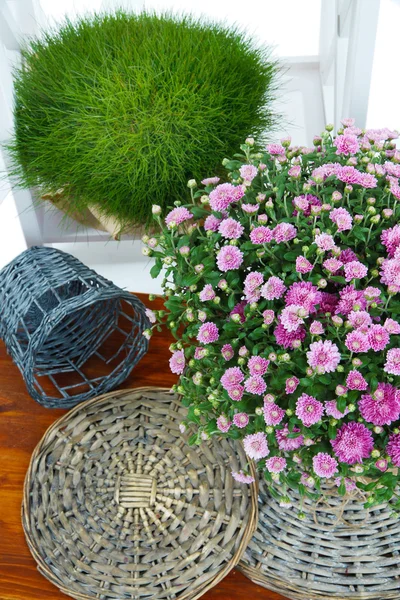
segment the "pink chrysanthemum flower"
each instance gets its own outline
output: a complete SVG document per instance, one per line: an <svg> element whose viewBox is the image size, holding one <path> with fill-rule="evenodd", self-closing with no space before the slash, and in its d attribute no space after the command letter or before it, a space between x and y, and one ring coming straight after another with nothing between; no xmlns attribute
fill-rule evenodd
<svg viewBox="0 0 400 600"><path fill-rule="evenodd" d="M287 242L295 238L297 234L297 229L293 225L288 223L283 222L276 225L273 231L273 236L276 242L279 243L283 242Z"/></svg>
<svg viewBox="0 0 400 600"><path fill-rule="evenodd" d="M241 265L243 261L243 253L235 246L228 245L222 247L217 256L217 264L220 271L226 272L226 271L238 269Z"/></svg>
<svg viewBox="0 0 400 600"><path fill-rule="evenodd" d="M264 277L262 273L253 271L255 272L250 272L246 277L244 281L244 286L246 290L251 292L255 290L262 285L264 281Z"/></svg>
<svg viewBox="0 0 400 600"><path fill-rule="evenodd" d="M204 226L205 231L211 231L215 232L218 231L219 225L221 223L221 219L219 219L215 216L214 215L210 215L205 219Z"/></svg>
<svg viewBox="0 0 400 600"><path fill-rule="evenodd" d="M294 282L286 293L285 302L287 306L292 304L300 306L307 310L308 313L312 313L316 311L316 307L321 300L322 296L317 287L310 282Z"/></svg>
<svg viewBox="0 0 400 600"><path fill-rule="evenodd" d="M324 412L324 407L322 403L312 396L306 394L302 394L298 399L296 405L296 413L297 417L301 420L305 427L309 427L314 424L318 422L321 418Z"/></svg>
<svg viewBox="0 0 400 600"><path fill-rule="evenodd" d="M199 360L200 360L206 356L207 354L207 349L203 347L196 347L195 350L194 355L194 359Z"/></svg>
<svg viewBox="0 0 400 600"><path fill-rule="evenodd" d="M346 209L342 208L336 208L329 212L329 218L335 223L337 227L339 232L349 230L352 228L352 218L350 214Z"/></svg>
<svg viewBox="0 0 400 600"><path fill-rule="evenodd" d="M227 392L230 398L234 401L239 401L242 399L244 392L244 388L241 384L237 384L230 386L227 390Z"/></svg>
<svg viewBox="0 0 400 600"><path fill-rule="evenodd" d="M253 244L263 244L271 242L273 238L273 231L265 226L260 226L253 229L250 234L250 239Z"/></svg>
<svg viewBox="0 0 400 600"><path fill-rule="evenodd" d="M168 213L165 219L166 224L169 229L175 224L176 226L181 224L183 222L191 219L193 216L187 208L183 207L177 207Z"/></svg>
<svg viewBox="0 0 400 600"><path fill-rule="evenodd" d="M353 185L356 184L360 185L362 181L363 174L359 171L353 166L343 166L335 162L334 171L334 175L341 181L347 184Z"/></svg>
<svg viewBox="0 0 400 600"><path fill-rule="evenodd" d="M335 246L335 242L332 236L326 233L322 233L315 236L315 242L318 248L323 249L321 250L327 251L332 250Z"/></svg>
<svg viewBox="0 0 400 600"><path fill-rule="evenodd" d="M348 316L348 320L352 327L358 329L367 330L372 323L372 319L370 315L367 311L363 311L351 311Z"/></svg>
<svg viewBox="0 0 400 600"><path fill-rule="evenodd" d="M239 222L232 218L227 218L222 221L219 225L218 231L224 238L231 239L238 239L244 233L244 228Z"/></svg>
<svg viewBox="0 0 400 600"><path fill-rule="evenodd" d="M394 227L387 229L382 232L381 237L382 244L386 247L389 257L393 258L396 250L400 245L400 225L396 224Z"/></svg>
<svg viewBox="0 0 400 600"><path fill-rule="evenodd" d="M209 301L214 299L215 297L215 293L211 284L206 284L203 289L199 294L199 297L201 301Z"/></svg>
<svg viewBox="0 0 400 600"><path fill-rule="evenodd" d="M367 333L365 334L358 330L355 330L349 333L348 333L345 339L345 344L348 349L352 352L358 353L362 353L367 352L370 348L370 346Z"/></svg>
<svg viewBox="0 0 400 600"><path fill-rule="evenodd" d="M388 317L385 321L383 326L388 333L391 334L399 334L400 332L400 323Z"/></svg>
<svg viewBox="0 0 400 600"><path fill-rule="evenodd" d="M302 306L294 305L289 305L284 308L280 316L280 321L283 326L288 332L292 332L297 330L304 322L304 317L307 316L307 312Z"/></svg>
<svg viewBox="0 0 400 600"><path fill-rule="evenodd" d="M259 204L242 203L241 207L243 211L249 214L251 214L256 213L259 209Z"/></svg>
<svg viewBox="0 0 400 600"><path fill-rule="evenodd" d="M400 258L395 258L393 259L387 259L382 263L380 272L381 276L381 282L393 288L397 293L400 288Z"/></svg>
<svg viewBox="0 0 400 600"><path fill-rule="evenodd" d="M361 463L364 458L369 458L373 447L373 438L372 434L366 426L361 423L355 422L351 422L343 425L337 432L336 439L331 440L331 444L339 461L349 464Z"/></svg>
<svg viewBox="0 0 400 600"><path fill-rule="evenodd" d="M313 266L311 262L306 259L306 257L302 256L298 256L296 259L296 270L298 273L305 274L312 271L313 270Z"/></svg>
<svg viewBox="0 0 400 600"><path fill-rule="evenodd" d="M239 428L243 428L247 426L249 422L249 417L247 413L238 413L234 415L233 420L234 425L235 425Z"/></svg>
<svg viewBox="0 0 400 600"><path fill-rule="evenodd" d="M229 430L232 424L229 420L225 415L222 415L218 417L217 422L217 428L223 433L227 433Z"/></svg>
<svg viewBox="0 0 400 600"><path fill-rule="evenodd" d="M262 395L265 391L267 386L265 382L261 376L257 375L253 375L246 379L244 383L245 389L249 393L257 395Z"/></svg>
<svg viewBox="0 0 400 600"><path fill-rule="evenodd" d="M367 300L374 300L380 296L382 291L378 288L370 286L368 286L364 291L364 295Z"/></svg>
<svg viewBox="0 0 400 600"><path fill-rule="evenodd" d="M369 387L366 381L360 372L356 370L349 371L346 381L346 386L351 390L365 391Z"/></svg>
<svg viewBox="0 0 400 600"><path fill-rule="evenodd" d="M321 292L321 295L319 305L319 312L324 313L329 313L333 314L337 307L338 302L338 298L336 294L329 293L325 292Z"/></svg>
<svg viewBox="0 0 400 600"><path fill-rule="evenodd" d="M289 169L288 172L289 177L297 178L300 177L301 173L301 168L299 165L295 165Z"/></svg>
<svg viewBox="0 0 400 600"><path fill-rule="evenodd" d="M400 467L400 434L390 434L389 441L386 448L387 453L392 460L392 464L396 467Z"/></svg>
<svg viewBox="0 0 400 600"><path fill-rule="evenodd" d="M368 272L368 268L359 261L352 261L344 265L345 277L346 281L349 282L354 279L360 279L366 276Z"/></svg>
<svg viewBox="0 0 400 600"><path fill-rule="evenodd" d="M266 325L270 325L274 320L275 319L275 315L274 311L270 309L265 309L262 314L264 322Z"/></svg>
<svg viewBox="0 0 400 600"><path fill-rule="evenodd" d="M327 373L335 371L340 361L341 357L337 345L328 340L324 341L319 341L311 343L307 355L307 361L310 367L317 370L318 373Z"/></svg>
<svg viewBox="0 0 400 600"><path fill-rule="evenodd" d="M171 372L179 375L183 373L185 366L185 359L184 352L181 350L177 350L179 351L174 352L169 361L169 364Z"/></svg>
<svg viewBox="0 0 400 600"><path fill-rule="evenodd" d="M156 323L157 319L155 314L153 310L146 308L145 313L147 317L152 324Z"/></svg>
<svg viewBox="0 0 400 600"><path fill-rule="evenodd" d="M308 209L309 209L310 204L306 196L304 195L300 195L302 196L297 196L293 199L292 203L295 207L297 209L304 212Z"/></svg>
<svg viewBox="0 0 400 600"><path fill-rule="evenodd" d="M304 436L300 434L300 430L299 428L295 427L293 428L292 432L289 429L287 423L282 429L276 430L276 437L278 444L279 449L285 451L290 451L295 450L299 448L303 445L304 441ZM298 437L290 438L288 437L290 433L295 433L299 433Z"/></svg>
<svg viewBox="0 0 400 600"><path fill-rule="evenodd" d="M313 457L313 469L316 475L323 478L329 478L338 472L338 463L336 459L328 454L329 453L320 452Z"/></svg>
<svg viewBox="0 0 400 600"><path fill-rule="evenodd" d="M229 344L224 344L221 350L222 357L223 355L224 360L228 361L232 359L234 355L234 351L231 345Z"/></svg>
<svg viewBox="0 0 400 600"><path fill-rule="evenodd" d="M201 181L201 182L204 186L213 185L217 185L220 180L220 178L216 176L208 178L206 178Z"/></svg>
<svg viewBox="0 0 400 600"><path fill-rule="evenodd" d="M384 383L379 383L377 389L373 395L368 394L364 394L358 404L361 415L366 421L378 426L383 425L388 425L394 421L398 420L400 415L400 399L398 391L392 385Z"/></svg>
<svg viewBox="0 0 400 600"><path fill-rule="evenodd" d="M353 285L349 285L340 290L339 294L340 298L339 302L335 311L336 314L342 314L347 315L356 307L359 309L364 310L367 304L363 292L355 289Z"/></svg>
<svg viewBox="0 0 400 600"><path fill-rule="evenodd" d="M326 401L325 404L325 411L326 415L333 417L333 418L338 420L342 418L346 415L347 415L349 411L347 407L345 409L344 413L340 412L337 407L337 403L335 399L330 401Z"/></svg>
<svg viewBox="0 0 400 600"><path fill-rule="evenodd" d="M286 379L285 386L285 390L286 394L289 394L294 393L300 383L298 378L294 376L290 377L291 378Z"/></svg>
<svg viewBox="0 0 400 600"><path fill-rule="evenodd" d="M279 278L275 276L271 276L266 282L263 286L261 290L261 294L265 299L269 300L278 299L282 297L286 290L286 287L283 281Z"/></svg>
<svg viewBox="0 0 400 600"><path fill-rule="evenodd" d="M383 350L388 344L390 340L390 336L384 326L377 324L370 326L368 333L368 340L372 349L377 352Z"/></svg>
<svg viewBox="0 0 400 600"><path fill-rule="evenodd" d="M277 344L285 348L294 348L297 343L301 342L305 339L306 335L306 329L301 326L295 331L290 332L285 329L282 323L279 322L277 326L274 330L274 334Z"/></svg>
<svg viewBox="0 0 400 600"><path fill-rule="evenodd" d="M230 316L237 314L239 315L241 324L242 323L244 323L246 319L245 317L244 310L246 305L246 301L243 301L237 304L236 304L230 313Z"/></svg>
<svg viewBox="0 0 400 600"><path fill-rule="evenodd" d="M345 135L337 135L334 141L333 144L337 149L336 152L337 155L342 155L347 156L356 154L359 150L359 145L357 137L346 132Z"/></svg>
<svg viewBox="0 0 400 600"><path fill-rule="evenodd" d="M342 125L346 128L353 127L355 123L355 119L353 118L345 118L341 120ZM361 129L360 132L361 134Z"/></svg>
<svg viewBox="0 0 400 600"><path fill-rule="evenodd" d="M245 436L243 442L244 448L247 455L250 459L259 460L266 457L270 453L265 433L261 432L256 433Z"/></svg>
<svg viewBox="0 0 400 600"><path fill-rule="evenodd" d="M285 415L285 411L281 408L274 402L265 402L263 407L264 417L265 422L267 426L273 426L277 425L281 422Z"/></svg>
<svg viewBox="0 0 400 600"><path fill-rule="evenodd" d="M340 252L340 260L345 264L357 260L357 255L349 248L346 249Z"/></svg>
<svg viewBox="0 0 400 600"><path fill-rule="evenodd" d="M324 332L324 327L322 323L318 321L313 321L310 325L310 326L309 330L311 335L322 335Z"/></svg>
<svg viewBox="0 0 400 600"><path fill-rule="evenodd" d="M244 375L239 367L232 367L228 368L222 376L220 381L223 387L227 390L231 387L242 382L244 378Z"/></svg>
<svg viewBox="0 0 400 600"><path fill-rule="evenodd" d="M331 258L326 260L323 262L323 267L331 273L336 273L343 265L343 263L339 260L335 258Z"/></svg>
<svg viewBox="0 0 400 600"><path fill-rule="evenodd" d="M250 475L246 475L242 470L238 472L232 471L231 474L234 480L238 482L238 483L249 484L253 483L256 480Z"/></svg>
<svg viewBox="0 0 400 600"><path fill-rule="evenodd" d="M378 459L375 463L375 467L382 472L383 472L387 471L388 467L388 461L385 459Z"/></svg>
<svg viewBox="0 0 400 600"><path fill-rule="evenodd" d="M258 173L258 171L256 167L252 165L242 165L239 170L240 175L245 182L250 182L255 178Z"/></svg>
<svg viewBox="0 0 400 600"><path fill-rule="evenodd" d="M351 479L346 477L347 478L343 478L344 483L347 494L355 490L357 486L355 481ZM336 486L339 488L342 482L342 478L341 477L337 477L334 481Z"/></svg>
<svg viewBox="0 0 400 600"><path fill-rule="evenodd" d="M218 328L214 323L210 322L206 322L201 325L198 332L197 336L197 340L202 343L207 344L215 342L219 339L219 332Z"/></svg>
<svg viewBox="0 0 400 600"><path fill-rule="evenodd" d="M267 151L272 155L285 155L285 149L281 144L275 143L271 143L266 146Z"/></svg>
<svg viewBox="0 0 400 600"><path fill-rule="evenodd" d="M269 472L277 474L281 472L286 468L287 462L285 458L283 457L275 456L270 458L265 461L265 465L267 469Z"/></svg>
<svg viewBox="0 0 400 600"><path fill-rule="evenodd" d="M269 360L259 356L252 356L249 360L247 365L249 369L251 375L259 375L261 376L265 374L268 368L270 362Z"/></svg>
<svg viewBox="0 0 400 600"><path fill-rule="evenodd" d="M221 212L227 209L231 203L238 201L243 196L245 192L245 188L242 186L235 186L229 183L224 183L219 185L210 193L209 198L211 208L215 211Z"/></svg>

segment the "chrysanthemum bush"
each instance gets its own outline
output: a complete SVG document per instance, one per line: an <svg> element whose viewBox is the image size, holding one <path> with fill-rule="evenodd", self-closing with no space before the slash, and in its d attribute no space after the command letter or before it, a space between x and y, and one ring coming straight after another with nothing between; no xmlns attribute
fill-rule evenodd
<svg viewBox="0 0 400 600"><path fill-rule="evenodd" d="M310 148L292 146L289 138L260 149L250 137L241 147L241 153L223 161L227 171L225 182L214 177L190 183L192 203L176 206L165 216L157 205L152 211L160 226L160 236L144 237L144 253L156 257L152 275L164 274L165 310L157 312L154 328L166 323L178 341L171 346L170 367L181 379L176 387L188 409L187 421L198 427L190 443L199 443L213 434L242 439L248 457L258 462L272 493L289 503L290 487L317 499L324 482L336 485L340 496L361 487L369 505L390 500L396 493L400 460L400 322L400 248L399 201L400 155L394 141L398 134L387 129L362 131L348 118L335 138L329 125ZM250 475L244 471L232 475L244 483L252 481ZM394 499L394 506L400 509L400 500Z"/></svg>

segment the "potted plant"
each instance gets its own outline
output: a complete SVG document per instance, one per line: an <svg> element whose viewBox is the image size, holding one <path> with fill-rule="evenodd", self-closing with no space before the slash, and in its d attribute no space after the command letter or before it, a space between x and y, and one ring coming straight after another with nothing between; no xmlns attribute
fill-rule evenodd
<svg viewBox="0 0 400 600"><path fill-rule="evenodd" d="M219 165L221 155L232 153L246 134L263 135L273 127L276 117L271 107L278 68L267 47L258 46L242 32L234 28L186 16L125 13L121 12L84 17L74 23L69 22L28 42L22 52L22 64L15 74L14 134L9 146L12 173L16 185L38 189L38 194L84 224L98 224L115 235L147 223L151 217L151 206L155 201L165 209L171 198L187 198L187 176L213 172Z"/></svg>
<svg viewBox="0 0 400 600"><path fill-rule="evenodd" d="M165 305L153 327L167 326L178 340L171 347L170 369L181 377L176 387L188 409L187 421L198 427L190 442L196 444L214 434L242 439L247 456L258 464L270 494L284 505L291 502L291 488L299 495L297 510L302 517L302 497L318 501L326 484L335 486L340 497L356 488L363 491L366 508L392 500L394 509L400 508L396 493L400 460L400 379L400 321L400 249L399 200L400 154L393 141L399 134L388 129L362 131L348 118L335 137L329 125L310 148L292 146L289 137L260 149L250 137L233 160L224 159L227 177L190 181L191 202L177 202L167 214L158 206L152 206L161 234L145 238L144 254L156 257L152 275L157 276L162 270ZM248 471L234 472L234 478L247 484L252 478Z"/></svg>

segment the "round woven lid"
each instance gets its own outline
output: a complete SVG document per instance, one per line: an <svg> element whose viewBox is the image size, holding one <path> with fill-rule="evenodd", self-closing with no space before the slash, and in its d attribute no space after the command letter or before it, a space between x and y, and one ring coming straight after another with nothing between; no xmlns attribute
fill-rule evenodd
<svg viewBox="0 0 400 600"><path fill-rule="evenodd" d="M34 451L25 482L22 518L27 541L41 573L65 593L77 599L195 599L221 580L238 561L255 529L257 513L256 486L244 486L233 481L230 471L243 468L247 462L241 444L229 440L212 438L200 446L187 446L187 438L194 432L179 433L179 423L187 414L176 397L164 389L142 388L104 395L81 404L52 425Z"/></svg>
<svg viewBox="0 0 400 600"><path fill-rule="evenodd" d="M305 498L302 509L305 519L299 519L300 501L299 495L291 491L292 508L283 508L266 490L265 482L260 481L259 504L259 521L257 529L239 565L240 570L255 583L295 600L330 600L334 598L360 600L382 600L399 598L400 559L400 523L389 503L366 510L363 505L364 499L359 496L345 498L338 496L336 487L325 487L324 500L316 504Z"/></svg>

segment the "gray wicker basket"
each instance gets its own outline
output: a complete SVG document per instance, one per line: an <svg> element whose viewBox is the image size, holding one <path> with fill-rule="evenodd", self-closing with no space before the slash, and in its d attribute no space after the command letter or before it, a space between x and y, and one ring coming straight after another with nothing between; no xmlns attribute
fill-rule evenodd
<svg viewBox="0 0 400 600"><path fill-rule="evenodd" d="M325 487L323 501L316 504L306 498L302 510L306 516L301 521L297 516L300 504L300 497L291 490L292 508L283 508L267 491L264 482L260 481L259 500L259 521L257 529L238 567L247 577L257 584L295 600L331 600L335 598L357 600L377 600L400 599L400 519L394 515L390 505L386 504L366 510L363 506L363 498L357 493L344 499L338 496L336 487Z"/></svg>
<svg viewBox="0 0 400 600"><path fill-rule="evenodd" d="M187 445L186 438L194 432L180 433L179 424L187 413L173 394L158 388L140 388L108 394L80 405L52 425L34 451L25 482L22 517L27 542L41 573L63 592L79 600L141 600L194 600L222 579L239 560L255 529L257 513L257 486L244 486L232 480L231 471L245 467L247 461L241 444L231 440L212 438L200 447Z"/></svg>
<svg viewBox="0 0 400 600"><path fill-rule="evenodd" d="M148 348L148 342L142 333L149 325L144 306L135 296L122 290L70 255L52 248L42 247L33 247L17 257L0 272L0 336L4 341L11 356L22 373L30 395L43 406L57 408L69 408L82 401L114 388L123 382Z"/></svg>

